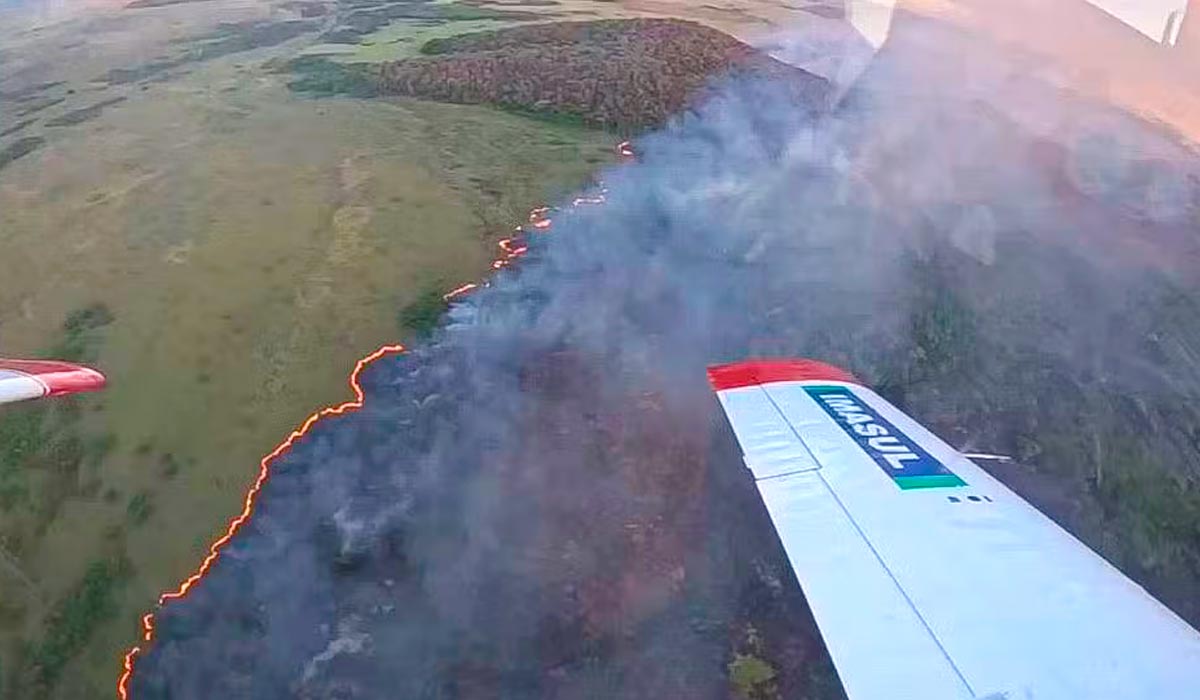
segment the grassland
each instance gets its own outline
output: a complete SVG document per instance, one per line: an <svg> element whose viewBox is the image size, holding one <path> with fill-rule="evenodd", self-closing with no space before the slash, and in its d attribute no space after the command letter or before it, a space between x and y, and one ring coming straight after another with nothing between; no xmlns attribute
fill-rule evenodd
<svg viewBox="0 0 1200 700"><path fill-rule="evenodd" d="M100 488L70 495L42 532L20 508L4 514L5 539L20 538L25 569L52 601L68 593L61 585L77 579L91 552L104 548L110 527L123 527L134 574L118 602L117 624L99 630L92 679L110 680L115 649L130 639L137 611L197 562L205 544L237 507L258 457L315 407L343 397L345 370L376 345L426 328L428 312L401 328L396 313L433 289L445 289L482 274L492 253L489 244L526 210L556 189L579 183L607 154L608 138L480 109L414 104L365 104L346 101L301 106L311 117L259 115L219 136L223 144L201 142L165 173L149 158L116 182L80 181L65 189L66 208L5 208L6 251L20 255L25 264L5 276L6 292L20 290L10 309L35 309L31 318L6 319L6 351L31 355L62 342L38 327L100 300L115 316L97 360L111 375L112 389L89 402L82 424L115 447L95 469ZM126 522L133 498L154 506L152 514ZM23 633L34 636L38 622L29 620Z"/></svg>
<svg viewBox="0 0 1200 700"><path fill-rule="evenodd" d="M122 49L93 61L61 62L53 50L98 27L94 19L76 19L41 32L43 64L27 60L23 75L39 82L23 99L51 101L30 124L0 114L0 128L16 128L0 149L7 154L0 185L0 342L4 355L57 355L95 362L110 375L110 391L75 401L5 408L0 414L0 690L5 697L110 698L122 649L136 639L138 618L160 592L193 571L208 543L237 510L260 457L315 408L346 398L346 374L356 359L380 344L425 333L440 310L440 292L486 273L497 240L533 206L581 186L597 167L612 160L612 136L572 125L538 121L487 108L309 95L287 89L294 76L278 67L318 40L315 32L283 37L260 27L261 46L244 38L265 19L242 6L246 26L236 31L216 25L228 4L216 1L135 11L105 21L116 39L146 28L145 49L134 59ZM189 48L198 39L158 37L172 13L192 36L229 49L199 54ZM27 36L0 36L0 47L32 48ZM20 87L0 82L0 92L14 94Z"/></svg>
<svg viewBox="0 0 1200 700"><path fill-rule="evenodd" d="M400 22L363 36L354 53L339 55L338 60L345 62L378 62L401 59L419 55L421 47L430 40L455 36L464 33L492 30L515 24L510 21L490 19L478 19L431 25L414 22Z"/></svg>
<svg viewBox="0 0 1200 700"><path fill-rule="evenodd" d="M422 46L430 40L455 36L460 34L501 28L524 22L556 18L556 13L535 14L520 10L484 7L453 0L393 0L389 2L361 1L352 0L339 6L330 29L320 36L321 42L306 49L305 55L330 55L342 63L377 63L418 55Z"/></svg>
<svg viewBox="0 0 1200 700"><path fill-rule="evenodd" d="M94 361L111 376L109 392L56 405L7 407L0 416L0 691L61 698L109 697L122 649L135 639L138 617L161 591L192 571L208 543L238 507L259 458L312 409L344 398L347 368L378 344L427 332L441 308L439 292L485 273L496 242L530 207L575 188L611 157L612 136L565 121L534 120L488 108L362 99L370 90L346 90L345 72L317 74L331 89L287 88L314 75L290 64L298 56L329 53L324 40L347 15L367 9L349 3L327 16L306 4L212 2L5 17L0 44L7 71L0 78L0 95L17 108L0 112L0 346L6 355L59 355ZM479 7L440 1L428 4L439 17L393 17L341 44L343 66L414 55L427 40L555 16L557 6ZM621 5L595 2L581 12L622 15Z"/></svg>
<svg viewBox="0 0 1200 700"><path fill-rule="evenodd" d="M440 292L486 273L496 242L533 206L575 189L612 157L613 136L564 120L536 119L488 108L377 98L361 77L378 62L413 57L427 41L541 19L618 17L662 14L611 2L433 3L320 3L215 0L5 15L0 22L0 169L0 349L6 355L57 355L94 362L109 374L112 386L104 394L51 404L5 407L0 418L0 696L71 699L111 697L121 652L137 637L138 618L162 591L193 571L208 543L237 510L260 457L313 409L346 398L345 376L356 359L380 344L428 333L443 306ZM708 11L670 3L668 15ZM349 69L331 70L324 56Z"/></svg>

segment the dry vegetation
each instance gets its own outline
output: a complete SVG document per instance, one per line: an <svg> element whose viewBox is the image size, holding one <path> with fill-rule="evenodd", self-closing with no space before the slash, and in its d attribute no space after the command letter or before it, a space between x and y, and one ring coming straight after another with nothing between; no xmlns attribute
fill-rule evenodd
<svg viewBox="0 0 1200 700"><path fill-rule="evenodd" d="M824 101L826 82L802 70L780 63L722 32L691 22L667 19L638 19L538 24L431 40L422 47L423 56L386 64L380 69L383 92L461 103L491 103L511 108L578 117L589 123L627 131L656 126L682 109L713 77L733 71L750 71L788 79L800 101L816 108Z"/></svg>

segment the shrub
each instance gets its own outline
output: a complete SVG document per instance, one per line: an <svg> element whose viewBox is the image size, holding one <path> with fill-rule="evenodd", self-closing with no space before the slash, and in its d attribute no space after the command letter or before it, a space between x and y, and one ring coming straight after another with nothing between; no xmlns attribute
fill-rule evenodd
<svg viewBox="0 0 1200 700"><path fill-rule="evenodd" d="M28 659L37 682L44 687L52 685L70 659L81 650L100 623L112 617L116 611L115 595L117 587L129 577L130 562L123 558L111 561L98 561L91 564L82 579L71 593L58 604L46 623L46 631L42 640L29 649Z"/></svg>
<svg viewBox="0 0 1200 700"><path fill-rule="evenodd" d="M596 125L631 131L658 125L683 108L714 76L740 70L780 78L780 85L794 87L799 104L815 110L824 105L828 86L823 79L775 60L722 32L691 22L666 19L635 19L535 24L431 40L420 49L424 55L382 65L382 92L462 103L488 103L508 108L560 115L570 115Z"/></svg>
<svg viewBox="0 0 1200 700"><path fill-rule="evenodd" d="M427 289L415 300L403 308L398 316L401 327L419 336L425 336L431 333L438 323L447 306L447 302L443 298L443 293L440 288L435 286Z"/></svg>

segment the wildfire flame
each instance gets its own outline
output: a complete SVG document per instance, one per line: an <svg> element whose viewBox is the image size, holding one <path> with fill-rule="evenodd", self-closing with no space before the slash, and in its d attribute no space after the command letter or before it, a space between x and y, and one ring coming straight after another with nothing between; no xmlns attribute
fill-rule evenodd
<svg viewBox="0 0 1200 700"><path fill-rule="evenodd" d="M223 549L251 517L257 498L268 478L270 464L280 456L288 452L296 442L307 434L317 422L326 417L351 413L364 406L365 396L358 379L367 366L384 356L405 353L405 348L398 344L384 345L358 361L348 380L355 398L351 401L324 408L312 414L281 443L261 459L258 474L245 496L242 511L230 521L225 533L210 545L208 554L195 572L179 584L176 589L160 593L155 610L172 600L182 599L207 574L218 559ZM132 677L136 657L153 641L155 632L155 615L153 611L143 615L141 619L141 644L131 647L123 656L123 669L117 683L117 695L122 700L129 700L129 684ZM503 254L490 265L493 270L504 268L527 253L528 247L524 241L525 227L517 226L514 235L497 242ZM548 216L553 210L548 206L540 206L529 212L528 221L535 231L546 232L552 227L552 221ZM468 282L442 296L448 302L488 283ZM604 204L607 191L603 187L597 195L574 198L571 208L587 204ZM618 154L627 158L635 156L629 141L617 145Z"/></svg>
<svg viewBox="0 0 1200 700"><path fill-rule="evenodd" d="M478 287L479 285L475 283L467 283L458 287L443 295L443 300L448 301L471 291Z"/></svg>
<svg viewBox="0 0 1200 700"><path fill-rule="evenodd" d="M405 351L402 345L385 345L358 361L349 378L349 384L355 396L354 400L325 408L311 415L281 443L261 460L258 475L246 495L241 513L230 522L225 533L210 545L209 552L198 569L174 590L162 593L158 598L157 607L163 606L167 601L184 598L191 588L205 576L219 557L224 547L250 518L257 498L268 477L270 464L281 455L289 451L296 441L306 435L319 420L329 416L346 414L360 409L366 399L358 380L363 370L374 361L389 354L398 354ZM132 647L124 656L123 672L118 681L117 693L121 700L128 700L128 685L132 675L135 657L154 639L154 612L142 616L142 645Z"/></svg>

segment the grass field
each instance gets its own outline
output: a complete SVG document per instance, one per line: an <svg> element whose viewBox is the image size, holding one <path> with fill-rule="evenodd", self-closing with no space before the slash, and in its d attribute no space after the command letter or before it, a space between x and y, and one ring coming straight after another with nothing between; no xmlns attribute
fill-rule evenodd
<svg viewBox="0 0 1200 700"><path fill-rule="evenodd" d="M94 362L110 375L110 390L76 401L4 408L0 418L0 689L60 698L111 697L121 651L136 638L138 617L162 590L188 574L240 504L260 457L315 408L347 398L346 376L356 359L383 343L412 337L427 325L421 301L486 273L496 243L531 207L576 188L613 156L611 135L486 109L399 100L317 99L287 90L288 75L264 64L302 49L293 42L166 70L144 81L65 96L60 124L22 127L46 142L6 163L0 179L0 345L5 355L67 355ZM106 66L92 63L49 92L84 83Z"/></svg>
<svg viewBox="0 0 1200 700"><path fill-rule="evenodd" d="M98 364L112 380L105 394L52 405L4 408L0 418L0 691L63 698L111 697L121 651L136 638L138 618L159 592L193 571L209 542L237 510L260 457L312 410L347 397L346 376L356 359L379 345L426 331L442 291L486 273L497 240L533 206L578 187L600 166L613 160L611 134L490 109L398 100L354 99L286 89L298 77L283 66L296 55L337 53L337 61L361 64L413 55L429 39L514 24L503 12L592 17L648 14L612 3L470 5L438 0L439 20L397 18L344 44L321 43L345 16L374 6L348 3L328 15L305 12L301 4L213 1L124 10L100 7L6 16L0 32L0 95L17 109L0 109L0 346L6 356L69 355Z"/></svg>
<svg viewBox="0 0 1200 700"><path fill-rule="evenodd" d="M98 5L4 14L0 27L0 229L0 351L7 356L69 356L96 363L111 377L109 391L77 400L0 409L0 697L111 698L121 652L137 637L138 619L160 592L194 570L208 544L237 510L261 457L313 409L347 398L346 376L356 359L382 343L418 336L436 319L442 291L486 273L498 240L535 205L575 189L613 156L613 136L562 121L529 118L488 108L347 97L342 73L316 71L333 89L289 90L287 85L311 76L287 68L292 57L314 55L360 65L412 56L430 39L512 25L520 21L698 13L727 29L761 26L761 22L670 2L657 10L610 2L462 3L446 0L411 5L438 18L402 17L326 44L344 22L359 23L379 6L349 1L318 11L306 4L211 0L122 9Z"/></svg>
<svg viewBox="0 0 1200 700"><path fill-rule="evenodd" d="M467 20L442 24L424 25L413 22L397 22L385 28L364 36L354 54L340 55L338 60L356 62L362 61L371 62L394 60L417 55L422 45L431 39L448 37L463 33L490 30L512 25L514 23L498 20L480 19L482 20Z"/></svg>

